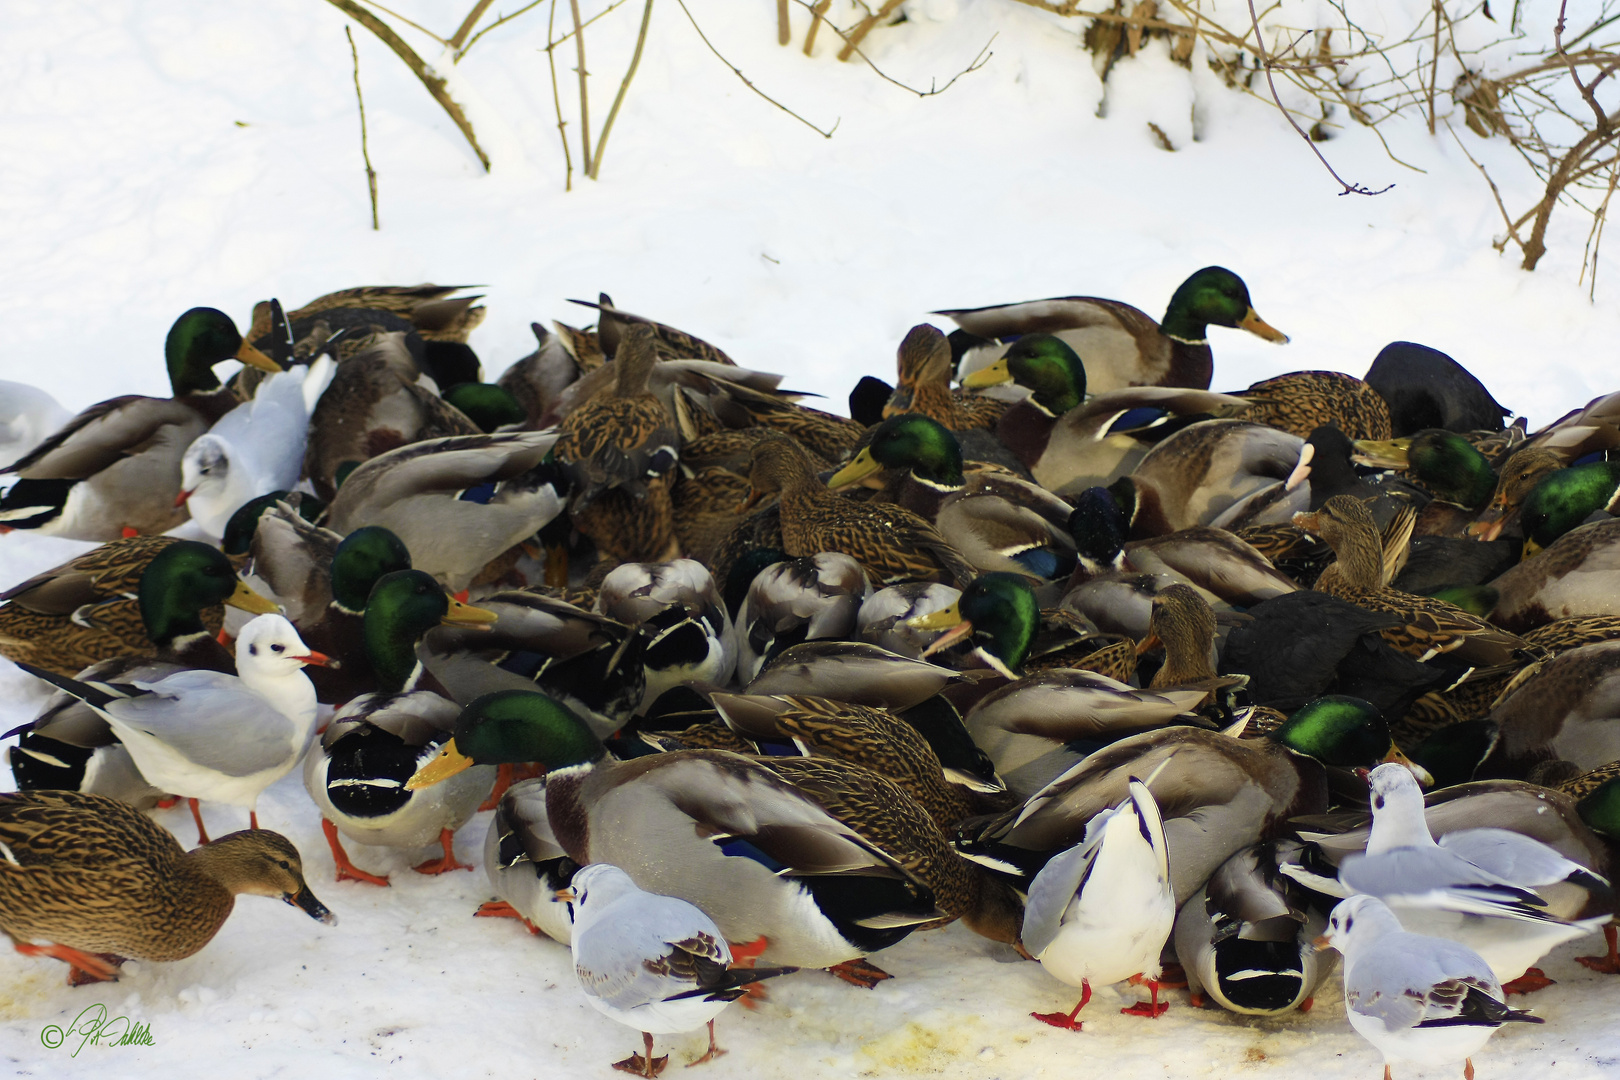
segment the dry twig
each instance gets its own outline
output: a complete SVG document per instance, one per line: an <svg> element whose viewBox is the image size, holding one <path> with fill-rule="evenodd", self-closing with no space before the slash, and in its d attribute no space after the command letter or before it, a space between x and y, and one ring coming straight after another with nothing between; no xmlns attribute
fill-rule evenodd
<svg viewBox="0 0 1620 1080"><path fill-rule="evenodd" d="M580 103L582 154L582 166L589 176L592 162L588 106L587 80L588 76L578 0L570 0L576 45Z"/></svg>
<svg viewBox="0 0 1620 1080"><path fill-rule="evenodd" d="M593 179L598 178L602 158L606 143L629 87L639 65L648 31L653 0L645 0L643 15L630 64L618 91L598 139L595 156L590 162L588 175Z"/></svg>
<svg viewBox="0 0 1620 1080"><path fill-rule="evenodd" d="M563 115L555 64L554 49L557 43L551 41L551 34L554 23L557 0L552 0L548 22L548 45L545 50L547 57L557 119L557 126L565 158L565 191L571 191L572 162L565 129L566 122Z"/></svg>
<svg viewBox="0 0 1620 1080"><path fill-rule="evenodd" d="M765 100L826 138L831 138L838 125L837 120L830 129L824 130L764 92L745 76L743 72L728 60L716 49L703 32L683 0L676 0L706 46L723 63L750 89Z"/></svg>
<svg viewBox="0 0 1620 1080"><path fill-rule="evenodd" d="M362 155L364 163L369 195L373 231L379 230L377 175L369 159L366 121L358 67L358 52L349 27L346 23L344 27L346 37L350 46L353 63L353 74L359 112Z"/></svg>
<svg viewBox="0 0 1620 1080"><path fill-rule="evenodd" d="M825 12L831 0L824 0L812 6L807 0L793 0L811 12L814 17L807 39L807 47L813 40L817 26L823 22L838 36L883 80L920 97L933 96L944 92L962 76L978 70L984 66L993 55L989 50L997 35L993 34L991 38L968 66L954 75L942 86L935 85L932 80L929 90L922 90L895 79L886 73L851 41L851 37L825 17Z"/></svg>

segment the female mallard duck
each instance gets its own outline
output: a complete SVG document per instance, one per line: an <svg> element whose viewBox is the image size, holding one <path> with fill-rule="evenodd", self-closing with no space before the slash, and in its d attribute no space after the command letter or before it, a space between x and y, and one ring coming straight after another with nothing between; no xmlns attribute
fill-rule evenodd
<svg viewBox="0 0 1620 1080"><path fill-rule="evenodd" d="M904 472L892 501L935 525L941 534L949 536L966 559L982 571L1010 571L1039 578L1059 577L1073 567L1073 542L1066 527L1071 507L1039 485L1023 481L997 470L975 470L964 475L961 449L953 433L927 416L913 413L892 416L877 427L866 447L827 481L834 490L859 482L885 469Z"/></svg>
<svg viewBox="0 0 1620 1080"><path fill-rule="evenodd" d="M695 336L666 324L616 308L610 296L603 291L596 303L579 300L568 301L594 310L599 314L597 337L607 356L616 359L623 344L630 335L630 327L643 326L649 333L648 340L662 359L695 359L732 366L735 362L720 349Z"/></svg>
<svg viewBox="0 0 1620 1080"><path fill-rule="evenodd" d="M1297 584L1250 544L1224 529L1197 526L1142 540L1126 541L1128 525L1123 508L1106 488L1091 488L1077 494L1067 526L1076 543L1078 564L1067 586L1071 589L1099 575L1112 573L1165 575L1192 585L1227 602L1245 607L1298 590Z"/></svg>
<svg viewBox="0 0 1620 1080"><path fill-rule="evenodd" d="M643 641L641 660L645 672L643 697L638 711L642 711L667 690L690 680L720 686L728 684L736 667L738 652L732 620L706 567L694 560L681 559L666 563L624 563L611 570L602 581L595 605L595 612L637 629Z"/></svg>
<svg viewBox="0 0 1620 1080"><path fill-rule="evenodd" d="M950 383L952 368L951 346L945 336L931 325L921 324L910 329L900 345L897 357L898 375L897 384L882 410L884 418L908 414L921 414L953 432L979 428L993 428L1008 406L1008 402L952 390Z"/></svg>
<svg viewBox="0 0 1620 1080"><path fill-rule="evenodd" d="M616 382L613 390L593 398L564 417L557 440L556 459L572 488L568 509L576 528L595 542L601 551L621 561L670 559L679 555L670 495L682 437L666 409L646 387L657 357L653 332L642 323L627 326L615 358Z"/></svg>
<svg viewBox="0 0 1620 1080"><path fill-rule="evenodd" d="M888 584L902 580L969 581L976 571L932 524L899 506L852 502L833 493L817 477L807 453L790 438L779 436L759 441L752 450L750 505L769 495L778 494L784 551L795 557L813 556L823 551L841 551L859 561L874 584Z"/></svg>
<svg viewBox="0 0 1620 1080"><path fill-rule="evenodd" d="M926 814L898 788L874 774L830 759L787 759L777 764L717 751L688 750L615 762L581 719L548 696L524 692L503 692L478 699L465 710L450 744L406 784L412 790L439 782L473 763L544 761L548 816L559 844L575 863L613 862L643 885L686 900L709 912L729 941L765 941L762 960L825 968L897 942L914 929L947 916L923 874L931 862L949 858L949 849ZM919 850L930 834L938 847Z"/></svg>
<svg viewBox="0 0 1620 1080"><path fill-rule="evenodd" d="M330 503L337 490L340 474L381 454L418 441L461 435L479 435L478 425L421 381L422 370L400 334L381 334L369 339L363 349L340 364L310 414L303 467L318 495Z"/></svg>
<svg viewBox="0 0 1620 1080"><path fill-rule="evenodd" d="M1253 405L1243 418L1268 425L1305 439L1318 427L1331 424L1343 431L1352 440L1386 440L1391 438L1391 421L1388 404L1370 385L1352 376L1336 371L1314 370L1288 373L1255 383L1238 395L1253 400Z"/></svg>
<svg viewBox="0 0 1620 1080"><path fill-rule="evenodd" d="M1157 324L1141 310L1119 301L1088 297L1068 297L979 308L933 312L951 317L961 328L986 339L1010 339L1029 333L1055 333L1084 358L1093 391L1152 385L1209 388L1212 372L1212 354L1206 338L1209 324L1243 329L1274 343L1287 343L1287 336L1264 322L1254 310L1245 284L1236 274L1222 267L1207 267L1194 273L1174 291L1163 319Z"/></svg>
<svg viewBox="0 0 1620 1080"><path fill-rule="evenodd" d="M745 684L754 678L767 661L794 644L817 639L842 639L854 636L860 610L872 591L864 570L857 561L839 552L824 552L800 559L774 558L753 576L740 602L733 606L738 648L737 679Z"/></svg>
<svg viewBox="0 0 1620 1080"><path fill-rule="evenodd" d="M228 316L213 308L194 308L181 315L168 333L165 350L173 397L164 399L130 395L103 401L85 410L19 460L0 470L21 477L0 499L0 531L17 528L84 540L110 541L133 532L156 535L181 524L187 516L181 503L181 459L187 447L237 403L212 372L212 366L232 358L273 373L281 371L274 361L243 340Z"/></svg>
<svg viewBox="0 0 1620 1080"><path fill-rule="evenodd" d="M1402 624L1382 633L1386 641L1398 649L1424 660L1442 653L1453 653L1456 659L1476 666L1497 666L1532 657L1524 640L1443 601L1399 592L1387 587L1382 544L1370 512L1358 499L1337 495L1312 514L1297 514L1294 523L1318 535L1332 547L1337 558L1317 581L1315 588L1361 607L1397 616Z"/></svg>
<svg viewBox="0 0 1620 1080"><path fill-rule="evenodd" d="M51 956L70 964L69 984L116 979L117 965L128 959L170 962L192 956L209 942L228 918L238 893L278 897L327 925L337 921L304 882L299 853L285 837L267 830L238 831L187 853L170 834L140 811L109 798L67 791L0 794L0 844L8 855L0 864L0 926L22 954Z"/></svg>
<svg viewBox="0 0 1620 1080"><path fill-rule="evenodd" d="M479 578L489 564L538 531L561 512L561 498L549 470L537 467L557 440L555 433L510 433L454 437L416 442L368 460L349 475L328 510L324 526L342 535L371 524L392 530L411 554L413 565L443 580L452 591L462 591Z"/></svg>
<svg viewBox="0 0 1620 1080"><path fill-rule="evenodd" d="M110 656L159 656L176 664L233 671L231 655L213 638L221 626L220 604L260 614L277 612L276 606L237 579L228 559L216 549L198 542L159 536L115 540L0 593L0 655L68 677Z"/></svg>
<svg viewBox="0 0 1620 1080"><path fill-rule="evenodd" d="M1582 525L1564 534L1539 554L1520 563L1490 583L1498 592L1498 601L1491 618L1503 627L1519 633L1552 621L1579 616L1620 615L1620 520L1604 520Z"/></svg>
<svg viewBox="0 0 1620 1080"><path fill-rule="evenodd" d="M1087 370L1080 357L1060 338L1047 334L1023 335L1001 359L964 377L962 385L976 389L1010 382L1030 390L1030 396L1010 406L996 425L996 435L1043 486L1055 491L1080 483L1107 483L1132 471L1154 445L1182 427L1199 420L1247 413L1250 403L1238 397L1185 388L1152 386L1119 388L1087 396Z"/></svg>
<svg viewBox="0 0 1620 1080"><path fill-rule="evenodd" d="M1488 541L1497 539L1513 518L1524 498L1545 476L1565 467L1567 463L1558 452L1541 446L1521 446L1503 463L1487 508L1468 529L1469 534Z"/></svg>
<svg viewBox="0 0 1620 1080"><path fill-rule="evenodd" d="M1141 539L1199 525L1225 527L1286 521L1293 512L1305 509L1310 494L1303 487L1285 488L1297 466L1305 443L1298 437L1266 426L1233 419L1214 419L1190 425L1160 442L1116 488L1128 495L1133 507L1129 514L1131 538ZM1265 516L1253 517L1250 508L1265 505Z"/></svg>
<svg viewBox="0 0 1620 1080"><path fill-rule="evenodd" d="M1149 775L1163 764L1165 770L1150 784L1164 813L1172 879L1178 906L1186 901L1226 859L1248 845L1274 836L1290 818L1327 809L1328 785L1324 766L1369 767L1394 750L1387 727L1375 711L1326 705L1302 710L1265 740L1246 740L1196 727L1177 726L1130 737L1100 749L1032 795L1022 810L1010 812L974 828L958 841L961 848L1030 870L1080 841L1091 818L1121 801L1130 778Z"/></svg>
<svg viewBox="0 0 1620 1080"><path fill-rule="evenodd" d="M359 309L388 312L407 318L425 340L465 342L473 329L482 323L487 309L475 304L482 296L456 297L452 295L469 286L443 286L425 283L413 286L359 286L346 288L322 295L287 314L287 323L298 323L323 313L344 309ZM270 302L263 301L254 305L252 325L248 335L254 342L270 331L272 320Z"/></svg>

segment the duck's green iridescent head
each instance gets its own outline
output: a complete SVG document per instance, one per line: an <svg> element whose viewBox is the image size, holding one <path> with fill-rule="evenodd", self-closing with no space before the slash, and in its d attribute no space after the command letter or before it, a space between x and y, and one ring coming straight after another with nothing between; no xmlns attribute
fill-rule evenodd
<svg viewBox="0 0 1620 1080"><path fill-rule="evenodd" d="M979 388L1011 382L1030 390L1034 403L1053 416L1061 416L1084 401L1087 385L1086 373L1082 360L1066 342L1051 334L1033 333L1020 336L1004 355L988 366L964 377L961 381L964 388Z"/></svg>
<svg viewBox="0 0 1620 1080"><path fill-rule="evenodd" d="M1442 429L1425 429L1412 436L1407 452L1408 466L1412 473L1442 501L1476 511L1486 507L1495 491L1497 477L1488 460L1471 444L1459 434Z"/></svg>
<svg viewBox="0 0 1620 1080"><path fill-rule="evenodd" d="M358 614L364 610L374 586L386 574L410 569L412 564L409 552L401 539L391 531L381 526L368 526L356 530L344 538L334 553L331 568L331 587L334 602L343 610L351 614Z"/></svg>
<svg viewBox="0 0 1620 1080"><path fill-rule="evenodd" d="M1593 512L1612 508L1620 497L1620 462L1600 461L1555 471L1543 478L1524 499L1520 508L1521 524L1526 538L1524 556L1528 558L1578 526Z"/></svg>
<svg viewBox="0 0 1620 1080"><path fill-rule="evenodd" d="M506 425L527 421L527 412L509 391L496 384L476 382L464 382L450 387L442 393L443 399L467 416L484 433L492 433Z"/></svg>
<svg viewBox="0 0 1620 1080"><path fill-rule="evenodd" d="M1393 743L1389 727L1381 711L1367 700L1345 695L1326 695L1305 704L1270 736L1276 742L1327 765L1345 768L1370 768L1384 761L1405 760Z"/></svg>
<svg viewBox="0 0 1620 1080"><path fill-rule="evenodd" d="M222 552L208 544L182 540L166 547L154 557L143 572L137 588L138 605L149 636L162 646L178 636L203 632L200 614L203 609L225 603L256 614L279 613L279 608L237 579L235 570Z"/></svg>
<svg viewBox="0 0 1620 1080"><path fill-rule="evenodd" d="M509 764L539 762L549 770L599 761L607 754L602 743L575 713L546 694L527 690L509 690L483 695L467 705L457 719L452 739L442 747L440 754L416 772L405 785L408 791L434 785L475 765Z"/></svg>
<svg viewBox="0 0 1620 1080"><path fill-rule="evenodd" d="M1414 749L1412 758L1434 776L1436 786L1445 787L1471 781L1477 767L1489 752L1496 739L1498 728L1494 722L1481 718L1446 725L1436 730Z"/></svg>
<svg viewBox="0 0 1620 1080"><path fill-rule="evenodd" d="M497 621L496 613L461 603L450 596L438 581L423 571L408 569L385 574L377 580L364 604L363 634L368 654L382 691L397 692L408 687L417 665L415 646L429 630L440 624L471 627L484 626Z"/></svg>
<svg viewBox="0 0 1620 1080"><path fill-rule="evenodd" d="M282 489L251 500L237 509L227 523L223 536L221 547L225 554L233 556L245 555L250 551L259 521L268 510L279 502L286 501L294 505L300 517L309 522L317 520L325 510L325 503L308 492L293 493Z"/></svg>
<svg viewBox="0 0 1620 1080"><path fill-rule="evenodd" d="M1222 267L1212 266L1197 271L1182 283L1173 294L1161 323L1161 331L1175 339L1190 343L1205 341L1209 324L1244 329L1268 341L1286 344L1288 337L1263 321L1253 308L1246 285L1238 275Z"/></svg>
<svg viewBox="0 0 1620 1080"><path fill-rule="evenodd" d="M1005 675L1015 678L1030 650L1040 623L1040 609L1028 578L1014 573L991 572L980 575L964 589L957 602L948 608L909 620L909 626L920 629L944 629L949 631L933 642L922 655L927 656L971 636L978 650Z"/></svg>
<svg viewBox="0 0 1620 1080"><path fill-rule="evenodd" d="M1615 840L1620 840L1620 776L1605 782L1577 802L1576 809L1582 820L1595 831Z"/></svg>
<svg viewBox="0 0 1620 1080"><path fill-rule="evenodd" d="M1128 529L1128 518L1113 493L1108 488L1094 487L1082 491L1074 500L1067 526L1076 544L1078 557L1089 573L1096 574L1117 568L1120 563Z"/></svg>
<svg viewBox="0 0 1620 1080"><path fill-rule="evenodd" d="M198 307L189 310L180 316L170 329L165 342L166 361L174 395L178 397L193 393L207 393L221 389L221 383L212 371L213 366L226 360L236 359L250 366L272 373L282 370L272 359L244 340L228 315L214 308Z"/></svg>
<svg viewBox="0 0 1620 1080"><path fill-rule="evenodd" d="M851 462L829 480L829 486L835 488L861 479L881 469L905 469L920 479L934 485L956 488L963 484L962 457L959 443L951 432L935 421L921 414L907 413L885 419L875 430L870 441Z"/></svg>

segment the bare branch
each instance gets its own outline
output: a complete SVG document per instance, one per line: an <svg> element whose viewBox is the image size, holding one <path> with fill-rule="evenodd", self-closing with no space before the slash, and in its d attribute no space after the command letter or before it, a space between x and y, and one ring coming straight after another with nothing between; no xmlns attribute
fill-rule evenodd
<svg viewBox="0 0 1620 1080"><path fill-rule="evenodd" d="M364 26L383 41L400 57L449 116L467 140L486 172L490 169L489 159L478 143L474 131L461 106L450 97L446 88L446 81L422 60L415 51L385 23L354 0L327 0L333 5Z"/></svg>
<svg viewBox="0 0 1620 1080"><path fill-rule="evenodd" d="M851 37L825 17L824 13L831 0L823 0L813 6L806 0L793 0L811 12L815 19L811 27L810 34L813 38L817 25L824 22L836 34L883 80L920 97L933 96L944 92L962 76L980 70L994 54L988 51L998 35L994 34L968 66L954 75L942 86L931 85L928 90L920 90L890 76L881 69L851 41Z"/></svg>
<svg viewBox="0 0 1620 1080"><path fill-rule="evenodd" d="M743 72L723 56L712 44L703 32L687 7L683 0L676 0L704 43L717 58L734 72L737 77L756 94L824 137L830 139L838 126L837 120L831 129L823 130L791 109L767 95L746 77Z"/></svg>
<svg viewBox="0 0 1620 1080"><path fill-rule="evenodd" d="M579 86L579 104L581 119L582 166L589 177L592 161L588 104L587 80L588 76L578 0L569 0L573 18L577 57L577 70Z"/></svg>
<svg viewBox="0 0 1620 1080"><path fill-rule="evenodd" d="M461 24L446 44L450 48L460 50L478 21L494 0L477 0Z"/></svg>
<svg viewBox="0 0 1620 1080"><path fill-rule="evenodd" d="M882 7L877 11L868 14L847 37L840 32L845 41L845 46L838 54L839 61L847 61L852 54L878 22L888 17L899 5L902 0L884 0Z"/></svg>
<svg viewBox="0 0 1620 1080"><path fill-rule="evenodd" d="M547 58L556 111L558 129L565 158L565 191L571 191L572 162L565 129L565 120L563 116L553 48L548 46L545 51ZM548 42L552 31L556 10L557 0L552 0L548 22Z"/></svg>
<svg viewBox="0 0 1620 1080"><path fill-rule="evenodd" d="M462 46L455 51L454 60L458 63L470 50L474 43L487 33L508 22L518 17L542 3L545 0L533 0L509 15L502 15L471 36Z"/></svg>
<svg viewBox="0 0 1620 1080"><path fill-rule="evenodd" d="M653 0L645 0L643 15L633 54L628 68L598 139L595 156L590 165L589 174L592 179L598 179L601 161L608 138L632 80L639 65L648 32Z"/></svg>
<svg viewBox="0 0 1620 1080"><path fill-rule="evenodd" d="M366 120L359 76L358 53L349 25L345 24L344 31L350 47L353 64L353 74L359 111L362 155L367 179L373 231L379 230L377 176L369 158Z"/></svg>
<svg viewBox="0 0 1620 1080"><path fill-rule="evenodd" d="M401 14L373 0L365 0L368 5L429 37L442 46L449 45L447 41L432 31Z"/></svg>

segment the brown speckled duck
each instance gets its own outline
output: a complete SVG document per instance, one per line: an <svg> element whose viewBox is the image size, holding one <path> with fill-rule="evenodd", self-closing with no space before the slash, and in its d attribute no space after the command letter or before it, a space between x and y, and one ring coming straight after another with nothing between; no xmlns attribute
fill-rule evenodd
<svg viewBox="0 0 1620 1080"><path fill-rule="evenodd" d="M279 898L329 925L337 920L304 883L299 853L285 837L267 830L238 831L187 853L170 833L139 811L114 799L68 791L0 794L0 927L21 954L51 956L70 964L70 984L113 979L122 960L176 961L195 954L213 938L233 909L235 896L244 893Z"/></svg>

